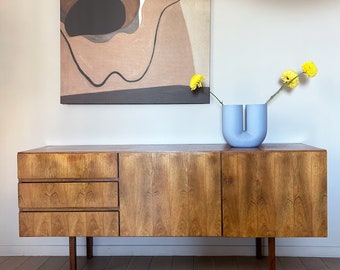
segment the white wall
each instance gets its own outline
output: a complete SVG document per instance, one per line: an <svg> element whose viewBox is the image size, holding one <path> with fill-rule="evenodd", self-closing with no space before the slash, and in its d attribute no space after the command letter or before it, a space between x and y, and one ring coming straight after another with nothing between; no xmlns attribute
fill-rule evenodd
<svg viewBox="0 0 340 270"><path fill-rule="evenodd" d="M123 106L59 105L59 0L1 0L0 11L0 213L0 255L36 255L44 254L67 255L67 238L18 238L17 182L16 171L16 152L48 144L210 143L222 143L220 107L214 99L209 105L157 105ZM340 2L336 0L292 1L254 0L212 0L212 50L211 85L214 90L226 103L262 103L279 87L279 77L282 71L289 68L296 69L306 60L314 60L319 68L319 74L290 93L282 93L269 107L269 126L266 142L300 142L326 148L328 153L329 238L277 239L277 255L326 256L340 256L340 218L338 206L340 202L338 195L340 189L339 176L340 143L338 139L340 115L340 92L338 88L340 67ZM253 239L170 238L132 239L101 238L95 240L95 254L103 255L112 253L119 254L233 254L248 255L253 254ZM83 239L80 239L80 255L84 252Z"/></svg>

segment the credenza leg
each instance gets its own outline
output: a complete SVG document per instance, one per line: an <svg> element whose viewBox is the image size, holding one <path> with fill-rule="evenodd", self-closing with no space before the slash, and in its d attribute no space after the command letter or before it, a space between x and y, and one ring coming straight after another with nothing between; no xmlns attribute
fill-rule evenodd
<svg viewBox="0 0 340 270"><path fill-rule="evenodd" d="M275 246L275 238L268 238L268 249L269 265L269 270L275 270L276 268L276 263Z"/></svg>
<svg viewBox="0 0 340 270"><path fill-rule="evenodd" d="M261 259L263 257L262 248L263 248L262 245L262 240L264 239L260 238L256 238L256 257L257 259Z"/></svg>
<svg viewBox="0 0 340 270"><path fill-rule="evenodd" d="M86 248L87 254L87 258L90 259L93 257L93 237L86 237L86 244L87 250Z"/></svg>
<svg viewBox="0 0 340 270"><path fill-rule="evenodd" d="M76 237L69 237L69 254L70 270L76 270L77 268L77 262L76 245Z"/></svg>

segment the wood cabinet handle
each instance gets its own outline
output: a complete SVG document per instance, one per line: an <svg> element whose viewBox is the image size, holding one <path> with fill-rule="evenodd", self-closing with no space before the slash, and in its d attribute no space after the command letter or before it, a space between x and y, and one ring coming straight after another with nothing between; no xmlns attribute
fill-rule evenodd
<svg viewBox="0 0 340 270"><path fill-rule="evenodd" d="M226 178L225 181L227 185L233 184L232 183L232 179L230 178Z"/></svg>

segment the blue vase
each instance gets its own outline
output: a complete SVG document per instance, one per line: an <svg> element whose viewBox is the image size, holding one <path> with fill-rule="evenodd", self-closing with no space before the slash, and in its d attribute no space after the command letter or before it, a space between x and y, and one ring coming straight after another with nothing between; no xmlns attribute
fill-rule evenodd
<svg viewBox="0 0 340 270"><path fill-rule="evenodd" d="M233 147L258 147L264 140L266 136L267 130L267 104L251 104L249 105L222 105L222 121L223 135L228 144Z"/></svg>

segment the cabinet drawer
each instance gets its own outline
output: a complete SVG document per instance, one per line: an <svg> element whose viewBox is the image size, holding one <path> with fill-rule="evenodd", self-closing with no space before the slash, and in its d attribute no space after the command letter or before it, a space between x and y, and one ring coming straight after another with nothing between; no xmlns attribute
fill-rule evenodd
<svg viewBox="0 0 340 270"><path fill-rule="evenodd" d="M68 208L109 208L118 207L118 182L84 182L82 183L19 183L18 189L19 197L19 209L31 209Z"/></svg>
<svg viewBox="0 0 340 270"><path fill-rule="evenodd" d="M20 183L25 179L75 179L80 178L87 179L118 178L117 161L117 153L101 153L95 152L97 153L18 153L18 176Z"/></svg>
<svg viewBox="0 0 340 270"><path fill-rule="evenodd" d="M19 212L19 230L20 236L119 236L118 223L118 212Z"/></svg>

